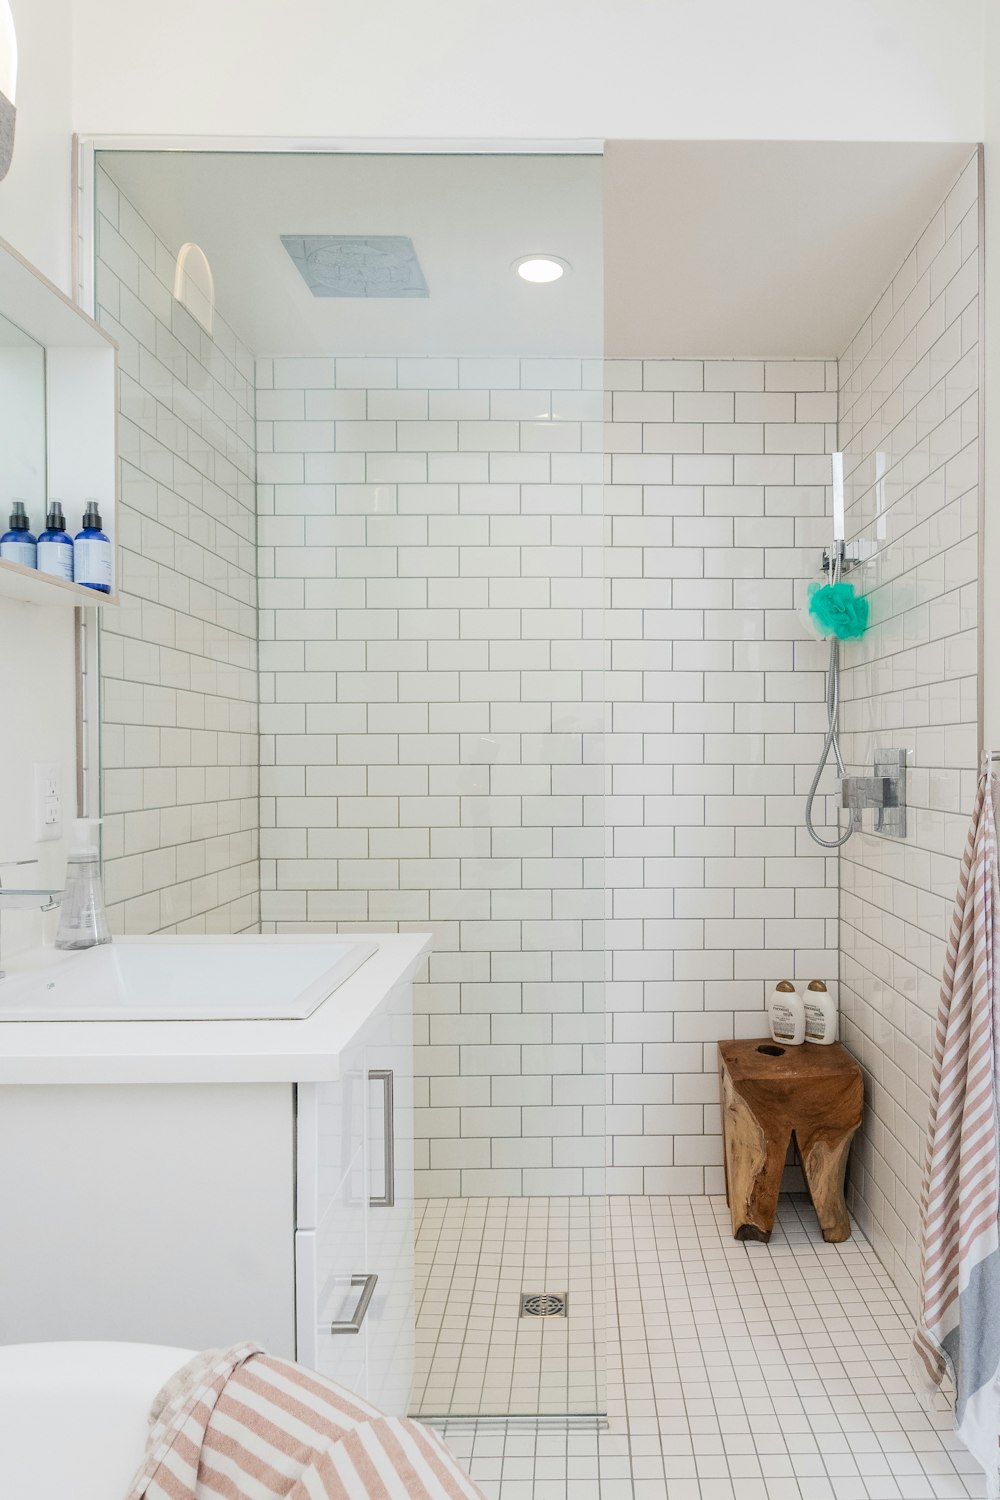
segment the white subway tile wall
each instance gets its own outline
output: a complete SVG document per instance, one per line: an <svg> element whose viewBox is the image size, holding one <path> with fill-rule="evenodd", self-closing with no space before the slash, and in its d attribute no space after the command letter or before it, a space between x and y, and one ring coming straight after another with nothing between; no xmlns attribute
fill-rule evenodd
<svg viewBox="0 0 1000 1500"><path fill-rule="evenodd" d="M429 1196L580 1195L604 1190L603 498L602 365L599 359L260 358L257 363L260 614L262 923L265 931L432 929L435 951L417 993L417 1191Z"/></svg>
<svg viewBox="0 0 1000 1500"><path fill-rule="evenodd" d="M610 669L606 677L611 792L607 800L610 980L608 987L609 1193L698 1194L723 1190L716 1041L766 1034L766 995L780 977L837 979L837 865L805 834L803 805L823 739L825 648L808 635L797 613L830 538L830 458L836 437L837 371L835 360L608 360L608 547ZM818 815L836 817L823 796Z"/></svg>
<svg viewBox="0 0 1000 1500"><path fill-rule="evenodd" d="M779 977L837 979L839 862L842 1033L865 1067L870 1111L852 1169L852 1206L902 1291L912 1300L932 1018L976 762L978 434L978 200L973 160L840 360L265 358L255 362L221 321L212 341L169 296L174 260L105 175L99 172L98 317L122 343L122 610L107 612L101 640L107 893L118 930L252 930L268 931L433 929L436 953L418 988L418 1186L428 1196L704 1193L722 1190L715 1041L765 1032L765 995ZM866 561L856 579L872 599L872 630L844 652L843 719L850 769L865 771L878 744L901 744L909 754L910 831L902 843L864 832L836 859L807 839L803 805L825 730L825 650L798 617L830 532L830 451L847 452L848 533ZM819 817L835 821L830 770Z"/></svg>
<svg viewBox="0 0 1000 1500"><path fill-rule="evenodd" d="M829 463L836 423L836 364L827 361L278 359L258 360L262 749L262 920L278 930L431 925L437 949L420 996L420 1189L430 1195L589 1192L603 1189L603 947L610 949L608 1130L615 1192L705 1192L722 1181L714 1041L763 1032L765 993L783 975L836 978L836 865L805 839L801 810L822 736L823 654L795 615L828 537ZM608 923L601 825L606 821Z"/></svg>
<svg viewBox="0 0 1000 1500"><path fill-rule="evenodd" d="M847 646L843 679L844 750L851 771L870 772L875 748L894 745L907 751L908 831L903 842L866 833L847 843L841 859L842 1009L844 1039L864 1064L868 1107L865 1129L852 1166L852 1208L912 1309L918 1272L919 1201L931 1070L932 1038L949 924L975 786L977 754L977 611L979 475L979 238L978 163L973 158L841 358L840 442L845 451L848 534L865 567L854 575L870 598L872 627L862 641Z"/></svg>
<svg viewBox="0 0 1000 1500"><path fill-rule="evenodd" d="M120 342L120 607L103 610L101 634L103 852L109 914L114 931L130 933L254 931L259 919L256 558L253 360L248 351L217 315L212 339L171 295L175 258L100 167L97 174L97 319Z"/></svg>

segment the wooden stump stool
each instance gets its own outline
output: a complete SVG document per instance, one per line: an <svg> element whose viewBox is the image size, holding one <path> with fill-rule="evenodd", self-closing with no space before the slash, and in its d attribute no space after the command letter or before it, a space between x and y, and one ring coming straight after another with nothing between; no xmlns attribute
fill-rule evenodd
<svg viewBox="0 0 1000 1500"><path fill-rule="evenodd" d="M844 1241L852 1231L843 1192L849 1145L862 1120L863 1082L859 1066L841 1044L785 1046L767 1039L722 1041L718 1044L727 1196L735 1238L767 1242L772 1230L788 1146L794 1132L808 1189L826 1242Z"/></svg>

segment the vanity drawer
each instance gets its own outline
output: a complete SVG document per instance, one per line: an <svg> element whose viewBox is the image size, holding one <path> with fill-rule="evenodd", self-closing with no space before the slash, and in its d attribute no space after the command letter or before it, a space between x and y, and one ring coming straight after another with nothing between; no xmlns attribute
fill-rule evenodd
<svg viewBox="0 0 1000 1500"><path fill-rule="evenodd" d="M366 1025L345 1060L339 1080L297 1087L296 1323L299 1359L398 1416L407 1411L414 1356L414 1288L412 996L409 984L395 987Z"/></svg>
<svg viewBox="0 0 1000 1500"><path fill-rule="evenodd" d="M367 1309L377 1284L365 1281L374 1271L367 1263L366 1208L362 1159L359 1153L317 1230L298 1230L295 1235L297 1360L362 1395L366 1395L368 1347Z"/></svg>

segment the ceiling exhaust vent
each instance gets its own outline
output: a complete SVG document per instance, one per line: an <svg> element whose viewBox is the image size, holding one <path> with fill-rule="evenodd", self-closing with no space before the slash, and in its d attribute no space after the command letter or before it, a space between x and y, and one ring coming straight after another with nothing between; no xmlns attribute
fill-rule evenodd
<svg viewBox="0 0 1000 1500"><path fill-rule="evenodd" d="M427 298L429 293L411 238L405 236L303 235L282 235L282 242L313 295L322 298Z"/></svg>

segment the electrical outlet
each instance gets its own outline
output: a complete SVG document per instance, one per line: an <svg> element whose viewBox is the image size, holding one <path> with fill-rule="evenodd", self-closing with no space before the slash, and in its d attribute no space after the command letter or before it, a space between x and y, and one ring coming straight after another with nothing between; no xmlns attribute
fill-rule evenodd
<svg viewBox="0 0 1000 1500"><path fill-rule="evenodd" d="M56 763L35 764L35 841L54 840L60 838L63 832L62 819L61 766Z"/></svg>

